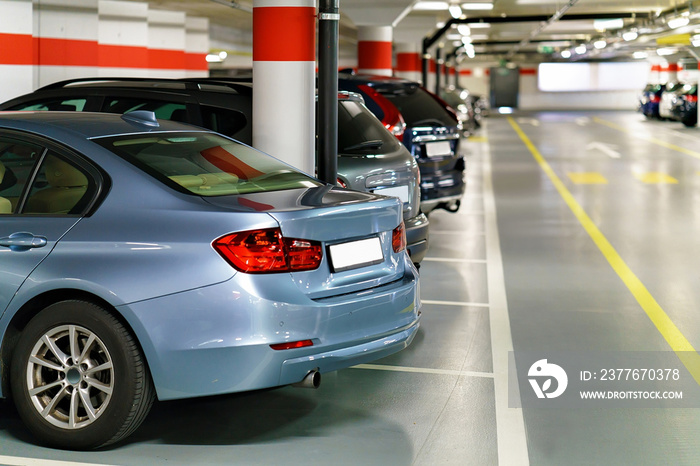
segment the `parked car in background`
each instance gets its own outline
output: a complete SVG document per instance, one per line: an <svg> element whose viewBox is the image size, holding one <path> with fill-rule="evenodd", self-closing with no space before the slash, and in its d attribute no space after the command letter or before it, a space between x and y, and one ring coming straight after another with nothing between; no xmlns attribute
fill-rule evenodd
<svg viewBox="0 0 700 466"><path fill-rule="evenodd" d="M462 130L457 117L442 100L422 87L418 83L398 78L340 73L339 78L339 88L346 91L357 92L363 96L368 107L397 138L403 143L418 162L421 176L421 209L426 213L439 208L455 213L459 208L465 188L464 176L465 164L463 156L459 153L459 144Z"/></svg>
<svg viewBox="0 0 700 466"><path fill-rule="evenodd" d="M338 185L352 189L399 197L402 202L409 254L415 264L419 264L427 253L429 222L427 217L420 209L420 174L417 162L408 151L381 123L366 107L362 98L359 94L340 91L339 95L338 116Z"/></svg>
<svg viewBox="0 0 700 466"><path fill-rule="evenodd" d="M691 127L697 125L697 116L698 88L698 84L686 84L677 94L672 110L675 119L682 122L686 126Z"/></svg>
<svg viewBox="0 0 700 466"><path fill-rule="evenodd" d="M137 110L149 110L155 112L157 118L185 122L216 131L248 144L252 144L252 84L233 80L205 78L194 78L181 80L141 78L96 78L71 80L53 84L0 105L0 110L63 110L120 113ZM419 171L414 158L388 132L364 105L359 95L351 96L346 93L339 95L339 123L338 168L341 184L351 189L399 196L403 203L403 211L409 245L408 250L415 264L419 264L427 252L429 221L420 209Z"/></svg>
<svg viewBox="0 0 700 466"><path fill-rule="evenodd" d="M666 83L660 97L659 106L659 119L675 119L672 109L676 101L678 92L682 90L683 84L675 82L669 82L671 83Z"/></svg>
<svg viewBox="0 0 700 466"><path fill-rule="evenodd" d="M639 111L648 119L656 118L656 119L660 118L659 111L659 104L661 99L661 95L665 88L665 84L648 84L639 96Z"/></svg>
<svg viewBox="0 0 700 466"><path fill-rule="evenodd" d="M419 326L418 274L406 252L401 202L396 198L343 189L322 182L248 146L208 130L155 118L154 112L138 111L122 115L68 112L5 112L0 115L0 378L0 398L12 396L22 421L43 444L64 449L93 449L114 443L131 434L145 418L155 398L167 400L238 392L300 383L317 387L321 374L383 357L408 347Z"/></svg>
<svg viewBox="0 0 700 466"><path fill-rule="evenodd" d="M456 113L462 125L464 136L468 137L476 132L480 125L476 119L476 114L473 102L468 91L464 89L459 89L452 86L443 89L440 96Z"/></svg>

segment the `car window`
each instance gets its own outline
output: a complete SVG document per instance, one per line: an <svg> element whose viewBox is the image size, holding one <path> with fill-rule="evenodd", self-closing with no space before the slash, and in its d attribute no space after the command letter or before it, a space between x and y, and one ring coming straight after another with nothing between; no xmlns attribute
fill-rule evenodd
<svg viewBox="0 0 700 466"><path fill-rule="evenodd" d="M448 111L436 100L429 94L418 86L392 86L390 87L376 87L377 91L397 106L408 126L431 125L439 124L446 126L455 126L459 123L454 120Z"/></svg>
<svg viewBox="0 0 700 466"><path fill-rule="evenodd" d="M44 151L41 146L6 138L0 138L0 214L11 214L16 212L18 204L27 185L32 178L36 165Z"/></svg>
<svg viewBox="0 0 700 466"><path fill-rule="evenodd" d="M132 111L141 110L151 111L155 113L156 118L184 122L188 122L186 108L186 104L159 100L153 100L137 98L107 98L106 105L103 111L109 113L125 114Z"/></svg>
<svg viewBox="0 0 700 466"><path fill-rule="evenodd" d="M40 111L83 111L86 105L87 99L76 98L64 99L57 98L59 99L47 100L27 104L23 104L10 108L9 110Z"/></svg>
<svg viewBox="0 0 700 466"><path fill-rule="evenodd" d="M203 126L216 132L230 137L234 137L247 126L248 121L245 115L239 111L228 109L202 105L201 110L204 123Z"/></svg>
<svg viewBox="0 0 700 466"><path fill-rule="evenodd" d="M247 146L212 133L153 133L100 138L92 140L125 159L165 184L181 192L201 196L216 196L314 187L322 185L318 181L270 156Z"/></svg>
<svg viewBox="0 0 700 466"><path fill-rule="evenodd" d="M351 101L340 101L338 108L338 154L362 154L384 152L384 153L393 152L400 149L400 143L367 108L357 102Z"/></svg>
<svg viewBox="0 0 700 466"><path fill-rule="evenodd" d="M53 152L48 150L34 179L25 205L22 210L22 214L47 214L51 215L70 214L80 214L84 212L92 199L96 191L96 183L87 172Z"/></svg>

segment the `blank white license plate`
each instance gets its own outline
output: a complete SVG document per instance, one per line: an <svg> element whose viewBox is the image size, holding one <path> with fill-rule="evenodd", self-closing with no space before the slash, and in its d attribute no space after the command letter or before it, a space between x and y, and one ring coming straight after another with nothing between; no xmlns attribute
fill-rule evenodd
<svg viewBox="0 0 700 466"><path fill-rule="evenodd" d="M398 186L383 188L374 189L374 193L389 196L397 197L404 203L409 202L409 187L405 185L403 186Z"/></svg>
<svg viewBox="0 0 700 466"><path fill-rule="evenodd" d="M435 142L425 143L427 157L433 157L451 155L452 151L451 149L451 145L449 141L439 141Z"/></svg>
<svg viewBox="0 0 700 466"><path fill-rule="evenodd" d="M332 245L329 248L330 258L334 272L339 272L352 269L379 263L383 261L383 254L380 241L378 237L375 237L367 239Z"/></svg>

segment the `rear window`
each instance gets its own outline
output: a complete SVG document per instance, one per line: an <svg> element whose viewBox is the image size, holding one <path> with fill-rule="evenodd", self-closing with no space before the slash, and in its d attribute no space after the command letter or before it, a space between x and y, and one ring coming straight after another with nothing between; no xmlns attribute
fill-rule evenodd
<svg viewBox="0 0 700 466"><path fill-rule="evenodd" d="M165 184L181 192L203 196L220 196L322 186L320 182L272 157L252 148L211 133L168 133L153 133L94 139L92 140L140 168Z"/></svg>
<svg viewBox="0 0 700 466"><path fill-rule="evenodd" d="M438 125L441 126L456 126L458 123L438 101L425 91L416 85L394 86L388 87L374 87L379 93L394 103L400 111L407 125L413 127L425 125L430 126Z"/></svg>
<svg viewBox="0 0 700 466"><path fill-rule="evenodd" d="M358 102L350 101L340 101L338 108L338 153L355 155L381 152L386 153L400 150L400 143L367 108Z"/></svg>

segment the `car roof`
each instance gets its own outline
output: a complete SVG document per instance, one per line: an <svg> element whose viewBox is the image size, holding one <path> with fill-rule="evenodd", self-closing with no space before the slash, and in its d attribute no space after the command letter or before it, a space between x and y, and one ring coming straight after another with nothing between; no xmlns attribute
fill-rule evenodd
<svg viewBox="0 0 700 466"><path fill-rule="evenodd" d="M137 77L93 77L91 78L78 78L56 82L39 88L34 92L39 92L63 89L72 89L76 88L85 89L107 88L111 89L118 88L141 89L152 91L182 92L191 92L205 89L209 91L217 90L247 95L252 94L252 84L244 82L218 80L207 78L184 78L180 79Z"/></svg>
<svg viewBox="0 0 700 466"><path fill-rule="evenodd" d="M356 81L370 83L393 84L401 85L405 84L412 85L420 85L417 82L402 78L390 76L384 76L368 74L343 73L339 73L338 76L340 80Z"/></svg>
<svg viewBox="0 0 700 466"><path fill-rule="evenodd" d="M143 111L123 115L106 113L45 111L0 111L0 128L7 128L32 132L50 137L59 137L69 135L82 137L86 139L103 136L113 135L134 134L147 132L174 131L187 131L210 132L199 127L167 120L156 120L152 113ZM123 118L130 115L130 118Z"/></svg>

